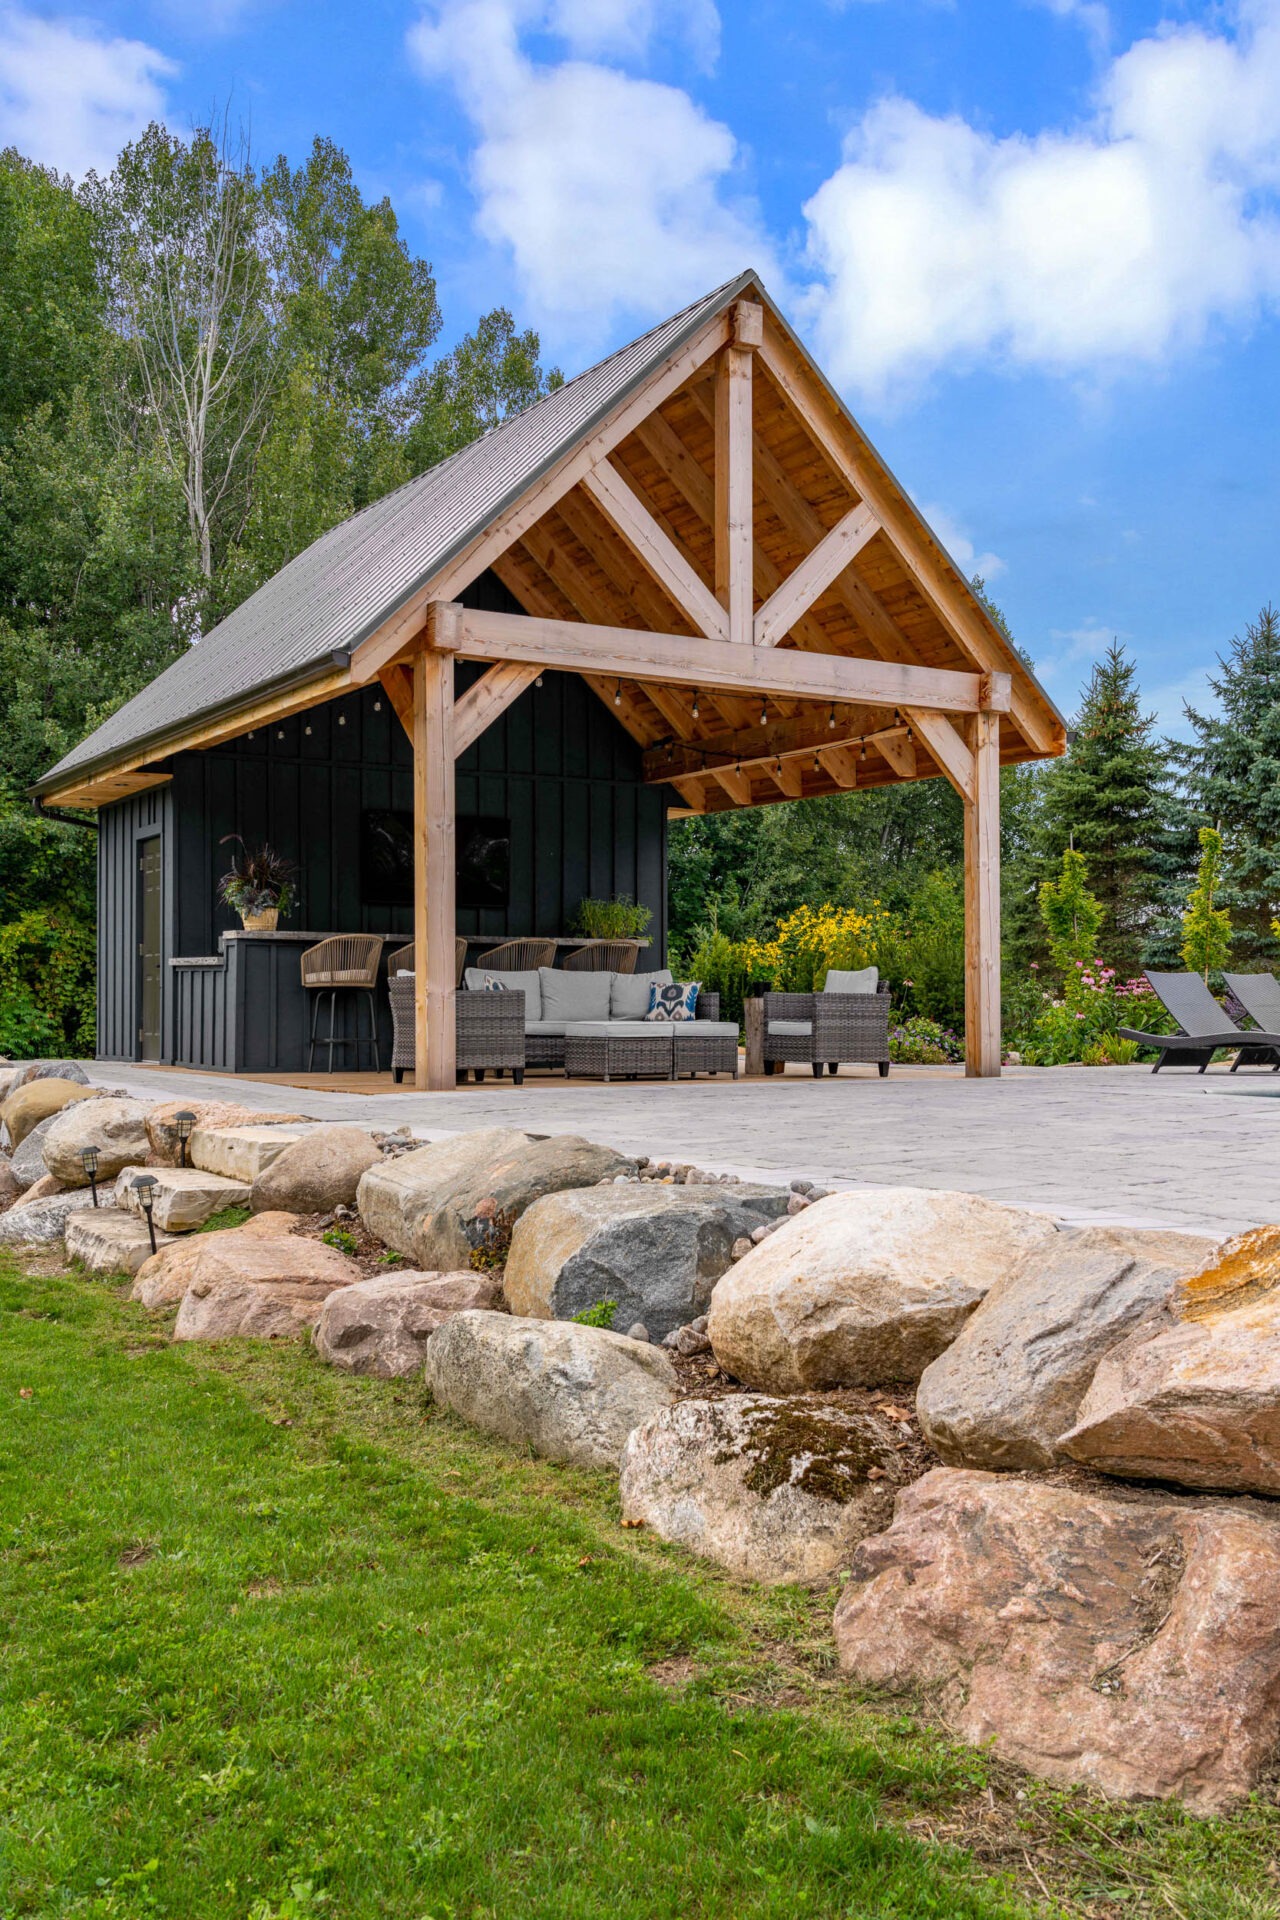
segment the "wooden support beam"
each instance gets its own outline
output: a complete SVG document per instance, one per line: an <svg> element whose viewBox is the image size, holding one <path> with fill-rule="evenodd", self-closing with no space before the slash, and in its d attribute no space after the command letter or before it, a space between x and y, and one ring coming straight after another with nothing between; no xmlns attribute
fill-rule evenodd
<svg viewBox="0 0 1280 1920"><path fill-rule="evenodd" d="M455 888L454 660L452 653L427 647L414 660L414 936L418 962L415 981L415 1087L435 1092L454 1088L456 1077L456 1038L454 996ZM454 608L433 606L428 613L427 636L430 641L449 640L455 631Z"/></svg>
<svg viewBox="0 0 1280 1920"><path fill-rule="evenodd" d="M729 639L729 621L721 604L619 473L606 460L584 476L580 483L633 553L695 629L712 639Z"/></svg>
<svg viewBox="0 0 1280 1920"><path fill-rule="evenodd" d="M826 537L827 529L768 448L761 444L754 449L755 483L788 534L810 549ZM881 658L916 665L920 656L871 590L850 566L835 582L835 592ZM972 762L966 745L940 715L913 708L908 715L940 768L963 798L972 791ZM807 616L792 629L797 644L828 650L830 639L820 628L815 641L810 629L817 626ZM714 418L714 406L705 398L706 381L690 387L690 397L708 422ZM757 586L761 585L758 572L760 555L757 548ZM778 576L767 591L776 589Z"/></svg>
<svg viewBox="0 0 1280 1920"><path fill-rule="evenodd" d="M818 753L819 762L838 787L845 790L856 789L858 777L858 753L849 746L819 748Z"/></svg>
<svg viewBox="0 0 1280 1920"><path fill-rule="evenodd" d="M899 561L952 638L977 665L986 670L1005 670L1001 643L968 597L967 583L951 578L940 551L872 467L853 430L809 367L774 329L767 329L759 353L773 383L802 420L811 437L835 470L874 512ZM1019 692L1011 708L1015 722L1029 744L1046 754L1061 753L1065 745L1062 727L1048 709Z"/></svg>
<svg viewBox="0 0 1280 1920"><path fill-rule="evenodd" d="M650 457L711 532L715 523L715 490L713 481L664 417L656 413L636 429L635 436ZM755 591L761 601L767 601L782 583L783 575L757 541L753 543L753 579ZM830 639L822 625L806 613L795 620L792 631L797 644L818 652L830 649ZM713 407L706 416L713 419Z"/></svg>
<svg viewBox="0 0 1280 1920"><path fill-rule="evenodd" d="M712 777L738 805L749 806L752 798L750 779L741 769L724 767L712 770Z"/></svg>
<svg viewBox="0 0 1280 1920"><path fill-rule="evenodd" d="M694 779L673 779L669 783L685 803L685 808L689 813L701 814L706 812L706 796L702 783Z"/></svg>
<svg viewBox="0 0 1280 1920"><path fill-rule="evenodd" d="M732 336L732 316L722 313L712 316L688 341L675 349L645 383L618 403L589 437L558 461L505 512L494 517L448 566L425 583L353 652L350 671L353 681L361 684L375 677L381 666L409 645L422 630L429 603L449 600L483 571L633 430L638 423L670 397Z"/></svg>
<svg viewBox="0 0 1280 1920"><path fill-rule="evenodd" d="M413 670L399 663L393 663L379 672L379 681L388 700L411 742L413 738Z"/></svg>
<svg viewBox="0 0 1280 1920"><path fill-rule="evenodd" d="M458 607L450 637L438 626L428 644L455 650L460 657L492 661L517 660L529 665L624 678L643 684L651 681L742 694L770 695L890 708L924 704L941 711L978 712L979 675L833 655L819 655L695 638Z"/></svg>
<svg viewBox="0 0 1280 1920"><path fill-rule="evenodd" d="M92 811L118 800L170 784L173 777L171 773L139 770L104 774L76 785L70 785L42 797L45 804Z"/></svg>
<svg viewBox="0 0 1280 1920"><path fill-rule="evenodd" d="M917 765L914 742L908 739L904 731L872 736L869 741L899 776L904 779L916 779Z"/></svg>
<svg viewBox="0 0 1280 1920"><path fill-rule="evenodd" d="M753 435L752 388L753 349L730 344L722 352L717 364L715 394L715 596L728 614L728 638L736 645L751 645L753 612L753 547L752 447Z"/></svg>
<svg viewBox="0 0 1280 1920"><path fill-rule="evenodd" d="M870 729L856 725L848 712L837 711L835 728L831 728L827 710L819 716L807 715L723 733L712 733L679 745L659 743L645 751L642 770L647 783L658 784L669 781L673 773L697 773L711 761L764 763L780 757L811 755L821 747L854 744Z"/></svg>
<svg viewBox="0 0 1280 1920"><path fill-rule="evenodd" d="M454 751L456 757L465 752L538 677L539 668L512 662L502 662L492 668L466 691L456 703L454 727Z"/></svg>
<svg viewBox="0 0 1280 1920"><path fill-rule="evenodd" d="M1000 795L999 772L999 720L993 713L981 712L973 719L971 736L975 766L974 796L964 806L966 1006L965 1045L966 1074L971 1077L997 1077L1001 1066Z"/></svg>
<svg viewBox="0 0 1280 1920"><path fill-rule="evenodd" d="M764 763L765 770L778 788L789 798L797 799L803 797L803 772L799 758L779 758Z"/></svg>
<svg viewBox="0 0 1280 1920"><path fill-rule="evenodd" d="M695 738L702 719L694 720L690 708L690 697L682 694L675 689L650 682L646 686L646 694L679 739L688 740Z"/></svg>
<svg viewBox="0 0 1280 1920"><path fill-rule="evenodd" d="M799 615L807 611L858 553L879 530L879 522L866 506L858 503L814 546L754 617L754 639L756 646L774 646L790 631Z"/></svg>

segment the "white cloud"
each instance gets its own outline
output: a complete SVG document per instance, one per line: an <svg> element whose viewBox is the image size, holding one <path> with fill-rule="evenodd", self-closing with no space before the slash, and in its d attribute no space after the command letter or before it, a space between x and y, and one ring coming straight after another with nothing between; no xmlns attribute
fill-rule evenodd
<svg viewBox="0 0 1280 1920"><path fill-rule="evenodd" d="M1223 322L1243 324L1280 303L1280 111L1280 0L1252 0L1232 34L1187 25L1138 41L1103 69L1093 116L1076 129L997 137L957 116L933 116L901 96L886 97L870 108L845 139L843 163L806 204L811 258L822 279L810 301L819 347L838 381L875 395L917 382L944 364L996 363L1068 374L1163 359Z"/></svg>
<svg viewBox="0 0 1280 1920"><path fill-rule="evenodd" d="M1089 616L1073 629L1050 628L1048 637L1050 646L1037 652L1037 669L1047 681L1057 681L1066 676L1082 677L1082 671L1098 660L1114 640L1126 637L1115 628Z"/></svg>
<svg viewBox="0 0 1280 1920"><path fill-rule="evenodd" d="M1007 571L1006 561L992 551L979 552L971 539L948 510L937 505L922 505L920 512L944 548L968 579L976 575L988 586Z"/></svg>
<svg viewBox="0 0 1280 1920"><path fill-rule="evenodd" d="M469 165L481 237L511 254L526 308L561 341L592 346L614 334L625 318L664 314L751 264L766 269L772 258L753 204L739 189L742 154L730 128L708 116L686 91L581 57L537 62L522 43L532 35L558 34L573 53L622 46L639 53L667 22L667 7L656 0L442 0L409 33L410 53L425 76L450 82L478 134ZM706 44L705 2L681 12Z"/></svg>
<svg viewBox="0 0 1280 1920"><path fill-rule="evenodd" d="M41 17L22 9L0 9L0 144L13 144L27 157L80 178L92 168L109 169L122 146L165 110L162 81L178 71L171 60L141 41L107 37L83 19Z"/></svg>
<svg viewBox="0 0 1280 1920"><path fill-rule="evenodd" d="M1108 7L1099 0L1032 0L1032 4L1042 7L1060 18L1071 20L1078 24L1098 51L1105 51L1111 36L1111 19Z"/></svg>

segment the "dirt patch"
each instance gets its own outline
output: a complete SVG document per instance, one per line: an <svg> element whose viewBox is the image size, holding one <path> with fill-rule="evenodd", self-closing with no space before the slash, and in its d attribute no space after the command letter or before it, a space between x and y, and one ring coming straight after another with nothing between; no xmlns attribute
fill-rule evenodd
<svg viewBox="0 0 1280 1920"><path fill-rule="evenodd" d="M364 1278L380 1278L392 1276L398 1271L412 1269L412 1261L394 1252L368 1231L359 1217L341 1218L330 1214L298 1215L293 1234L334 1246L358 1265Z"/></svg>
<svg viewBox="0 0 1280 1920"><path fill-rule="evenodd" d="M125 1549L118 1557L117 1566L123 1570L131 1570L144 1565L153 1558L156 1550L152 1543L138 1542Z"/></svg>
<svg viewBox="0 0 1280 1920"><path fill-rule="evenodd" d="M697 1677L700 1670L697 1662L689 1656L672 1656L654 1663L645 1669L647 1676L668 1690L682 1691Z"/></svg>

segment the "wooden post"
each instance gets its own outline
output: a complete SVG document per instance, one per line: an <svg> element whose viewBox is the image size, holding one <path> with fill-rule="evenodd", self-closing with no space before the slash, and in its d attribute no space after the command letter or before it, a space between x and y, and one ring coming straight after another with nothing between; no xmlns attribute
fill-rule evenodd
<svg viewBox="0 0 1280 1920"><path fill-rule="evenodd" d="M413 666L415 1026L415 1088L434 1091L452 1089L456 1082L456 1038L454 996L455 886L454 662L453 653L425 649L416 655ZM452 606L431 606L427 623L437 646L446 620L455 615Z"/></svg>
<svg viewBox="0 0 1280 1920"><path fill-rule="evenodd" d="M744 646L753 642L753 561L754 557L752 444L753 426L752 391L752 359L759 336L762 311L755 303L741 302L735 312L735 340L723 349L717 363L715 393L715 595L729 615L729 640Z"/></svg>
<svg viewBox="0 0 1280 1920"><path fill-rule="evenodd" d="M966 1010L965 1057L967 1077L999 1077L1001 1062L1001 1022L999 716L993 712L980 712L973 718L971 739L974 764L973 797L964 803Z"/></svg>
<svg viewBox="0 0 1280 1920"><path fill-rule="evenodd" d="M764 1000L759 997L744 998L745 1072L748 1077L757 1077L765 1074L764 1047Z"/></svg>

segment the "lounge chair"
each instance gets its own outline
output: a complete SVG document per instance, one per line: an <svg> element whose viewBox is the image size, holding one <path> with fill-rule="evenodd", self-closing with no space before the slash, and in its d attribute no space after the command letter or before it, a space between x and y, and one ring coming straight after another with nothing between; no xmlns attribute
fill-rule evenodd
<svg viewBox="0 0 1280 1920"><path fill-rule="evenodd" d="M1280 982L1270 973L1246 974L1225 973L1223 977L1234 998L1260 1029L1280 1034ZM1280 1071L1280 1054L1276 1054L1273 1071ZM1232 1072L1239 1063L1238 1059L1233 1065Z"/></svg>
<svg viewBox="0 0 1280 1920"><path fill-rule="evenodd" d="M1234 1065L1272 1065L1280 1058L1280 1033L1246 1031L1235 1026L1214 999L1200 975L1188 973L1164 973L1147 971L1145 978L1182 1031L1177 1034L1159 1034L1119 1027L1119 1036L1159 1052L1152 1072L1158 1072L1167 1060L1196 1067L1202 1074L1219 1048L1238 1052Z"/></svg>

